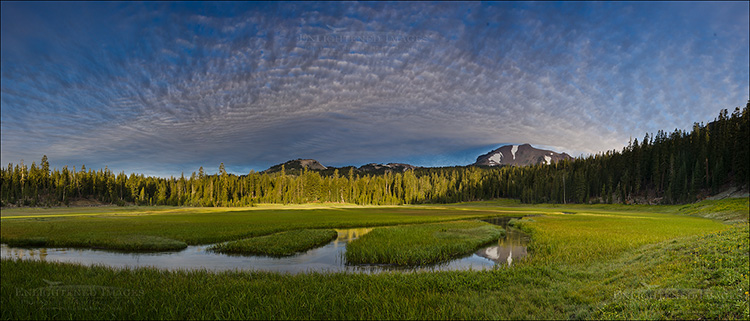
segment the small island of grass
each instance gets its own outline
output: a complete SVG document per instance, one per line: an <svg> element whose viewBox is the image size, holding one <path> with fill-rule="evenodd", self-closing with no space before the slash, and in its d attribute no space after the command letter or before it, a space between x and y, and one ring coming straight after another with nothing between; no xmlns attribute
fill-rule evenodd
<svg viewBox="0 0 750 321"><path fill-rule="evenodd" d="M275 256L288 256L314 248L325 244L335 239L338 235L337 231L330 229L302 229L282 232L264 236L250 238L219 244L213 246L209 249L216 252L231 254L260 255Z"/></svg>
<svg viewBox="0 0 750 321"><path fill-rule="evenodd" d="M470 253L485 245L495 241L506 233L502 228L481 221L459 221L442 223L379 228L348 244L346 254L347 264L390 264L403 266L408 265L423 265L444 262Z"/></svg>

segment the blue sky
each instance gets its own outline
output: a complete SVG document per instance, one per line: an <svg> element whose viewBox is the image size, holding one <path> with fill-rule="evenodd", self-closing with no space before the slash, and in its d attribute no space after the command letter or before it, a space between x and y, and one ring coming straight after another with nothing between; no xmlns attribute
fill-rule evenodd
<svg viewBox="0 0 750 321"><path fill-rule="evenodd" d="M360 165L371 162L404 162L427 167L471 164L476 157L506 143L525 143L577 155L622 148L631 139L661 130L690 129L693 123L713 120L721 109L745 105L750 91L750 71L748 3L642 2L604 3L348 3L26 3L2 2L0 113L2 164L39 161L46 153L53 167L73 165L163 176L189 174L201 166L214 173L222 161L230 172L242 174L296 158L314 158L329 166Z"/></svg>

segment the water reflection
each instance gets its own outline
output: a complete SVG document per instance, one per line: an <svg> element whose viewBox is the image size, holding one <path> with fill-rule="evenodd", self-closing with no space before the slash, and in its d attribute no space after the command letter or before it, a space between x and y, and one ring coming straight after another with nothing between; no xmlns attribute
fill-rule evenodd
<svg viewBox="0 0 750 321"><path fill-rule="evenodd" d="M475 255L483 257L492 261L499 265L511 266L513 261L527 256L527 246L530 238L524 233L519 230L508 225L508 221L515 218L508 217L501 217L499 218L491 218L484 221L503 227L506 231L506 236L499 239L497 244L478 250ZM516 220L520 217L515 217Z"/></svg>
<svg viewBox="0 0 750 321"><path fill-rule="evenodd" d="M339 237L326 245L292 256L279 258L260 256L245 256L229 255L208 251L212 244L204 245L188 246L185 250L174 252L140 253L128 253L89 249L47 248L13 248L3 244L0 252L2 259L19 259L75 263L87 265L99 265L122 268L152 267L169 270L208 270L215 271L256 270L295 273L314 272L351 272L374 273L386 271L402 271L407 272L461 270L483 270L492 269L499 265L508 266L515 260L526 255L526 246L527 238L520 231L507 227L508 218L498 221L487 221L505 227L508 232L505 238L499 240L497 244L482 249L471 255L441 264L421 267L398 267L386 265L346 265L344 257L346 244L370 232L373 228L336 229Z"/></svg>
<svg viewBox="0 0 750 321"><path fill-rule="evenodd" d="M370 232L374 228L351 228L349 229L335 229L338 233L337 239L333 240L334 247L339 247L339 243L342 243L342 246L345 246L349 242L354 240Z"/></svg>

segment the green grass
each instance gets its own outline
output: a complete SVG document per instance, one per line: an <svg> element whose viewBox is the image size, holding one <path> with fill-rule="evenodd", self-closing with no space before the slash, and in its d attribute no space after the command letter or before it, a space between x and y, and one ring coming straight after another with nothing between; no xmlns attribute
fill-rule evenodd
<svg viewBox="0 0 750 321"><path fill-rule="evenodd" d="M706 200L701 202L680 206L677 212L683 214L704 217L724 221L730 223L748 222L750 215L750 198L731 198L733 199L713 200Z"/></svg>
<svg viewBox="0 0 750 321"><path fill-rule="evenodd" d="M707 200L685 205L653 205L633 204L629 205L621 204L524 204L517 200L501 199L485 201L467 202L443 205L447 208L474 208L493 209L507 211L542 212L559 211L574 212L581 211L588 212L593 211L638 212L671 214L690 215L715 219L732 223L746 221L750 216L750 198L729 198L720 200Z"/></svg>
<svg viewBox="0 0 750 321"><path fill-rule="evenodd" d="M74 243L78 246L121 251L144 252L173 251L185 249L188 244L177 240L149 235L128 234L126 235L114 235L105 239L93 239L80 243ZM29 237L25 238L20 238L8 239L6 243L10 246L15 247L42 247L65 246L65 243L62 244L48 241L47 237Z"/></svg>
<svg viewBox="0 0 750 321"><path fill-rule="evenodd" d="M532 236L529 251L532 255L525 261L551 263L588 264L605 259L611 259L630 249L679 237L698 234L703 232L721 230L729 227L725 224L703 218L679 215L633 212L595 211L563 215L548 215L541 217L527 217L514 223Z"/></svg>
<svg viewBox="0 0 750 321"><path fill-rule="evenodd" d="M222 253L233 254L238 254L278 256L288 256L314 248L325 244L337 238L338 234L337 230L327 229L307 229L301 230L286 231L270 235L251 238L219 244L212 246L210 250Z"/></svg>
<svg viewBox="0 0 750 321"><path fill-rule="evenodd" d="M749 301L750 275L750 232L749 225L745 224L724 231L688 237L646 246L621 257L609 266L611 272L597 288L603 301L596 308L593 317L607 319L750 319Z"/></svg>
<svg viewBox="0 0 750 321"><path fill-rule="evenodd" d="M574 308L565 296L559 295L560 287L548 279L564 275L555 269L506 269L495 272L470 272L355 274L304 274L294 275L259 272L227 272L183 271L169 272L152 269L118 270L101 267L83 267L70 264L13 261L3 260L0 264L0 275L3 281L0 296L2 319L188 319L430 319L450 319L553 318L561 313L556 309ZM44 280L62 283L51 286Z"/></svg>
<svg viewBox="0 0 750 321"><path fill-rule="evenodd" d="M508 214L498 210L465 208L455 209L425 206L381 207L323 206L295 206L291 207L268 206L259 208L239 209L216 208L204 209L168 207L158 208L138 208L122 209L114 208L80 209L87 215L78 215L70 208L48 209L31 209L6 213L3 209L3 219L0 228L0 242L11 244L43 244L49 247L69 247L102 248L121 250L157 250L162 249L161 244L154 243L126 244L123 240L136 240L138 235L164 239L171 244L184 243L191 245L224 242L272 234L288 230L383 226L390 225L435 222L487 217Z"/></svg>
<svg viewBox="0 0 750 321"><path fill-rule="evenodd" d="M405 265L423 265L444 262L473 252L483 245L489 244L505 234L503 229L490 224L477 221L459 221L454 222L426 224L381 228L377 228L362 237L347 244L346 258L347 264L382 264Z"/></svg>
<svg viewBox="0 0 750 321"><path fill-rule="evenodd" d="M530 255L507 269L419 273L388 273L376 274L315 273L294 275L262 272L163 271L152 269L117 269L31 261L3 260L0 264L0 313L3 319L632 319L748 319L750 229L747 222L732 225L724 224L714 216L724 208L739 212L747 206L744 200L723 200L697 203L689 206L547 205L493 207L490 202L457 204L438 207L404 207L400 213L392 208L319 208L282 210L269 208L254 211L260 218L241 211L229 213L217 211L203 216L220 220L209 225L263 223L268 230L289 230L285 223L336 225L335 219L354 226L365 226L390 220L404 224L408 221L453 220L494 213L513 213L544 214L516 221L516 225L532 234ZM2 232L49 227L51 220L84 228L131 217L110 216L68 217L38 221L34 219L3 219ZM142 219L148 217L164 225L158 227L169 231L169 223L190 222L188 232L211 234L192 225L202 223L199 213L173 213L136 216ZM148 235L148 224L139 229L132 222L123 225L130 234ZM8 222L25 222L6 231ZM28 236L46 237L55 233L47 232ZM91 225L78 225L89 220L99 222Z"/></svg>
<svg viewBox="0 0 750 321"><path fill-rule="evenodd" d="M327 274L316 273L296 275L256 272L159 271L155 269L115 269L33 261L4 260L0 263L2 319L339 319L679 319L747 319L748 294L747 227L735 227L723 231L684 237L635 248L612 260L599 261L586 267L563 264L522 264L510 269L424 273L385 273L376 275L335 273ZM710 255L703 264L693 263L699 257Z"/></svg>

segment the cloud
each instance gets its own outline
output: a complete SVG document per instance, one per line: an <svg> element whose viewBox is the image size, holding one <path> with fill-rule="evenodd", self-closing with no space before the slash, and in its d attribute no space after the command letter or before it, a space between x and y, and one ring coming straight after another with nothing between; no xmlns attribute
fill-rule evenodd
<svg viewBox="0 0 750 321"><path fill-rule="evenodd" d="M46 153L55 164L83 164L175 175L222 162L239 169L262 169L295 157L315 158L327 165L356 165L369 162L414 161L429 165L460 165L468 158L455 153L507 142L551 146L575 155L621 148L631 136L640 137L646 132L690 127L693 122L711 120L720 110L743 104L749 89L747 10L732 10L748 4L725 4L708 7L683 3L649 6L641 4L566 4L559 10L549 4L353 4L349 3L272 5L261 7L228 3L198 10L187 4L169 7L154 4L92 5L76 4L57 18L52 10L38 4L3 4L2 38L2 163L35 160Z"/></svg>

